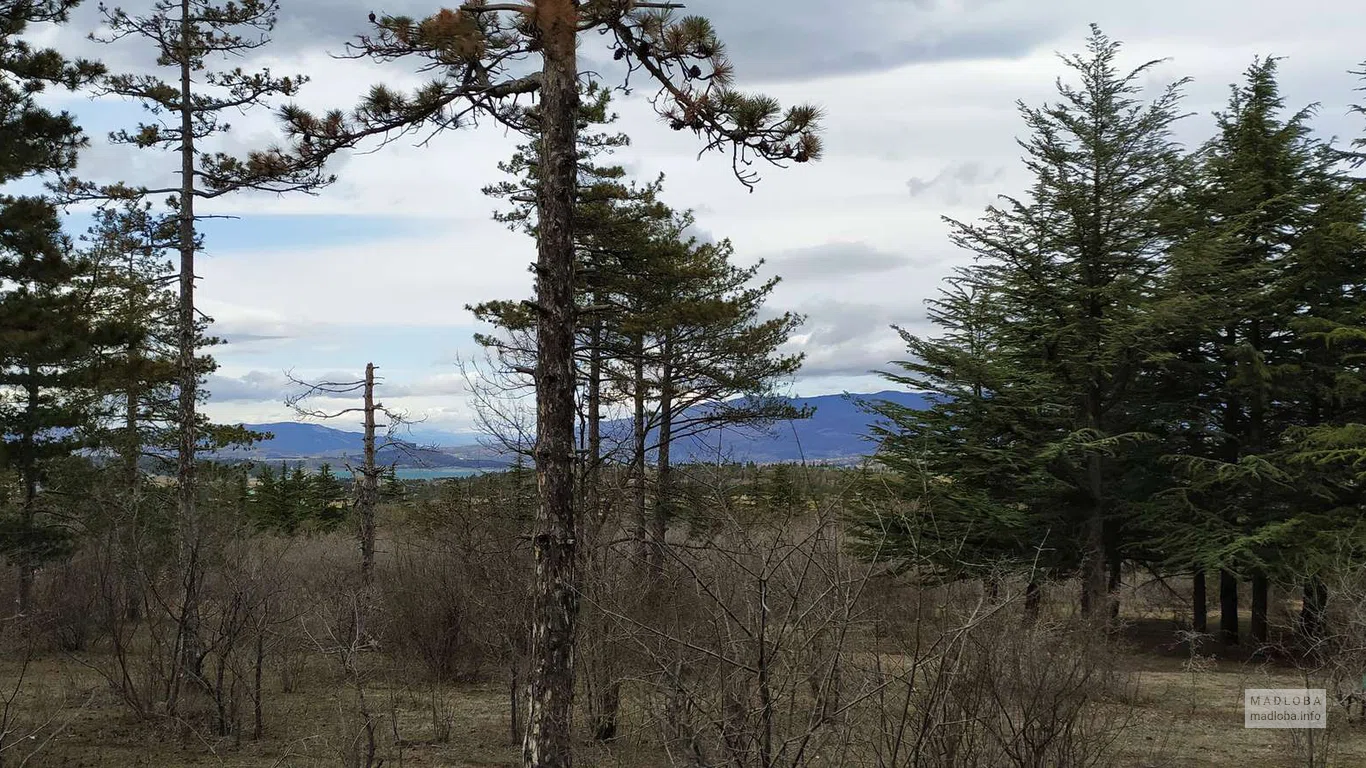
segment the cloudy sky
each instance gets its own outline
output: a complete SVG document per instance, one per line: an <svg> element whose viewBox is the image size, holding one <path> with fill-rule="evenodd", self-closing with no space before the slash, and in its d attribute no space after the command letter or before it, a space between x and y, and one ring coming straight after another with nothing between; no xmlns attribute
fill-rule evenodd
<svg viewBox="0 0 1366 768"><path fill-rule="evenodd" d="M806 368L790 389L801 396L883 388L871 371L900 356L894 324L923 329L924 303L962 256L947 241L940 217L973 218L996 194L1017 192L1026 184L1015 139L1023 134L1015 100L1037 104L1052 97L1055 78L1065 73L1055 54L1081 50L1091 21L1126 44L1126 63L1170 57L1148 80L1153 88L1190 75L1180 138L1193 147L1205 138L1231 84L1256 54L1283 56L1282 83L1289 105L1322 104L1316 125L1323 134L1355 139L1366 127L1347 112L1360 82L1350 73L1366 56L1366 18L1347 0L1301 0L1292 9L1271 0L860 0L691 0L688 10L710 17L730 49L741 85L791 101L810 101L825 107L826 156L820 163L768 172L752 195L735 181L725 157L698 155L694 136L668 130L638 97L619 100L620 125L635 141L618 159L641 179L666 172L666 201L695 211L702 231L732 240L742 263L764 258L766 273L784 277L772 300L773 309L803 312L809 320L792 345L808 354ZM213 418L259 422L285 419L286 370L302 378L355 374L373 360L387 376L388 402L427 418L426 427L459 432L473 423L456 361L470 358L476 325L463 306L483 299L527 296L534 244L489 219L497 204L480 193L517 140L491 124L414 145L402 140L377 152L343 157L334 165L340 181L316 196L245 196L214 202L210 212L240 217L207 222L201 303L229 344L214 351L222 366L209 383ZM245 63L312 77L298 101L312 108L348 107L371 82L401 86L419 82L407 66L333 59L350 37L366 29L366 13L426 15L440 5L409 0L283 0L273 44ZM170 180L177 161L168 156L109 147L104 135L143 116L137 105L76 95L50 99L76 113L94 139L80 170L90 179ZM115 69L145 68L149 57L133 40L103 47L82 39L99 24L92 1L65 28L40 32L41 41L101 57ZM268 113L238 116L224 147L237 151L271 143L277 132ZM143 11L144 0L127 0L126 10Z"/></svg>

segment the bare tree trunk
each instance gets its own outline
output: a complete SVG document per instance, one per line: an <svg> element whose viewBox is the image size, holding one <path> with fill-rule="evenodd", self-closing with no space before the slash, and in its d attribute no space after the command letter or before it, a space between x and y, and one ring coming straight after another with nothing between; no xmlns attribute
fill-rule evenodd
<svg viewBox="0 0 1366 768"><path fill-rule="evenodd" d="M1088 461L1088 483L1092 501L1092 508L1085 523L1081 605L1082 614L1099 619L1108 615L1105 605L1107 595L1106 558L1104 536L1104 510L1102 492L1101 460L1099 456L1089 456Z"/></svg>
<svg viewBox="0 0 1366 768"><path fill-rule="evenodd" d="M363 394L364 402L363 466L361 476L361 484L357 498L361 552L361 582L363 594L368 595L373 585L375 564L376 512L378 493L379 471L376 464L376 408L374 400L374 377L375 365L367 362Z"/></svg>
<svg viewBox="0 0 1366 768"><path fill-rule="evenodd" d="M1026 585L1024 606L1025 610L1026 622L1032 624L1037 622L1042 599L1042 591L1041 586L1037 580L1032 580Z"/></svg>
<svg viewBox="0 0 1366 768"><path fill-rule="evenodd" d="M673 368L671 359L672 341L667 339L662 346L663 358L661 373L660 404L660 419L656 494L651 533L650 568L657 575L663 571L668 524L671 514L671 456L673 401Z"/></svg>
<svg viewBox="0 0 1366 768"><path fill-rule="evenodd" d="M540 106L542 181L537 190L538 223L537 302L537 437L536 454L539 500L534 547L536 570L533 595L528 723L522 760L527 768L569 768L572 764L571 728L574 687L574 652L578 604L575 568L575 525L573 499L575 298L573 224L577 174L576 146L578 93L576 4L571 0L537 0L533 17L544 49Z"/></svg>
<svg viewBox="0 0 1366 768"><path fill-rule="evenodd" d="M181 682L185 676L198 677L201 657L198 644L201 533L197 517L196 436L196 417L198 374L196 362L197 340L194 294L195 269L194 168L195 153L190 60L192 24L190 0L181 0L180 41L181 192L179 202L179 248L180 256L177 365L179 374L177 484L181 557L182 601L177 629L177 660L168 701L168 713L175 716Z"/></svg>
<svg viewBox="0 0 1366 768"><path fill-rule="evenodd" d="M1251 581L1251 599L1250 634L1254 643L1259 646L1266 643L1268 639L1268 622L1269 582L1266 572L1261 569L1253 570Z"/></svg>
<svg viewBox="0 0 1366 768"><path fill-rule="evenodd" d="M649 560L648 526L646 500L646 398L644 368L644 339L642 335L636 337L633 364L634 381L633 404L633 443L632 464L634 517L635 533L642 561Z"/></svg>
<svg viewBox="0 0 1366 768"><path fill-rule="evenodd" d="M1192 630L1197 633L1204 634L1208 632L1208 623L1207 618L1208 606L1206 573L1203 567L1197 565L1193 578L1192 623Z"/></svg>
<svg viewBox="0 0 1366 768"><path fill-rule="evenodd" d="M603 459L601 445L601 412L603 357L602 347L603 339L603 324L600 317L595 316L590 335L590 351L587 408L588 426L586 467L585 474L585 512L595 529L602 524L600 473ZM594 305L601 303L595 292Z"/></svg>
<svg viewBox="0 0 1366 768"><path fill-rule="evenodd" d="M1220 641L1226 645L1237 645L1240 639L1238 605L1238 580L1233 573L1225 569L1220 570Z"/></svg>
<svg viewBox="0 0 1366 768"><path fill-rule="evenodd" d="M1318 640L1322 635L1326 603L1328 598L1327 587L1319 577L1315 576L1307 580L1303 587L1303 599L1300 617L1301 630L1305 637L1311 640Z"/></svg>
<svg viewBox="0 0 1366 768"><path fill-rule="evenodd" d="M33 535L36 521L38 486L38 474L36 446L37 412L41 395L31 366L26 385L26 400L24 426L20 439L21 474L23 489L23 496L21 504L21 532L25 537ZM32 611L35 570L31 548L26 544L21 552L22 559L18 567L18 607L20 615Z"/></svg>

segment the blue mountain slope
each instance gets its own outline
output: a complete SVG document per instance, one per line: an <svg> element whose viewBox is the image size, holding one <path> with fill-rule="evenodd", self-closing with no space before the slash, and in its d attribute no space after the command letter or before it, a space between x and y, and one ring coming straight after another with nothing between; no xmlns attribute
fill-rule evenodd
<svg viewBox="0 0 1366 768"><path fill-rule="evenodd" d="M834 395L791 399L795 408L810 407L815 411L811 418L774 424L762 432L751 429L727 429L718 436L714 433L674 448L682 460L713 461L720 455L734 460L759 462L824 461L855 458L871 454L877 446L868 437L874 417L859 407L858 401L888 400L911 408L928 407L926 396L918 393L885 391L871 394Z"/></svg>
<svg viewBox="0 0 1366 768"><path fill-rule="evenodd" d="M850 460L869 455L876 447L867 437L874 418L858 406L857 401L887 400L912 408L928 407L925 394L885 391L871 394L832 395L790 400L796 408L813 407L814 413L810 419L776 423L763 430L731 427L695 438L687 438L674 445L673 454L676 462L725 460L767 462ZM273 439L258 444L248 451L223 452L222 458L278 459L283 458L358 456L362 450L362 434L309 423L246 424L251 430L273 433ZM425 450L409 444L407 451L390 450L382 452L381 463L396 461L402 465L445 466L478 461L483 464L494 457L481 450L470 449L450 452ZM626 438L630 429L629 419L605 423L604 434ZM475 437L467 434L445 443L449 445L469 445Z"/></svg>
<svg viewBox="0 0 1366 768"><path fill-rule="evenodd" d="M363 449L361 433L345 431L312 423L282 422L281 423L251 424L244 425L253 431L273 434L273 439L256 444L250 452L269 457L317 456L357 452ZM238 451L228 451L229 456Z"/></svg>

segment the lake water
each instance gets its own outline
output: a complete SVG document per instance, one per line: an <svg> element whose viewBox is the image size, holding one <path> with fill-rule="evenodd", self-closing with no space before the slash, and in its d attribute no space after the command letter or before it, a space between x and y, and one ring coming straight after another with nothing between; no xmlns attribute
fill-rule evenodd
<svg viewBox="0 0 1366 768"><path fill-rule="evenodd" d="M400 467L396 469L396 474L399 479L426 480L460 477L466 477L482 473L487 470L468 468L453 468L449 467L437 468L426 468Z"/></svg>

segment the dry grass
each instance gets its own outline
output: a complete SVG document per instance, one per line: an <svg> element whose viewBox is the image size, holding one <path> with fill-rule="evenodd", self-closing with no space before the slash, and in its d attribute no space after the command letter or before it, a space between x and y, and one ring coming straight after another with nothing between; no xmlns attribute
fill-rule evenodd
<svg viewBox="0 0 1366 768"><path fill-rule="evenodd" d="M150 725L133 720L99 677L70 655L50 655L34 659L27 674L40 684L27 687L17 703L25 709L52 711L54 702L66 702L54 713L66 726L30 764L61 767L146 766L336 766L346 737L338 726L338 703L348 695L345 680L325 669L310 669L291 693L280 693L277 679L269 701L268 730L262 741L218 739L164 725ZM1184 768L1220 768L1299 765L1288 756L1285 733L1242 728L1242 690L1247 687L1295 687L1303 683L1293 671L1224 661L1191 673L1175 657L1135 653L1124 658L1141 677L1132 724L1121 739L1121 765ZM436 742L427 685L405 680L398 670L388 670L370 683L368 692L381 720L379 751L385 766L452 766L466 768L519 765L520 751L509 734L507 687L493 684L439 686L449 721L449 741ZM584 743L583 765L618 766L668 764L629 734L611 749ZM1346 723L1341 712L1330 712L1331 725L1337 732L1335 766L1366 766L1366 725ZM0 680L12 680L18 669L14 662L0 663Z"/></svg>

